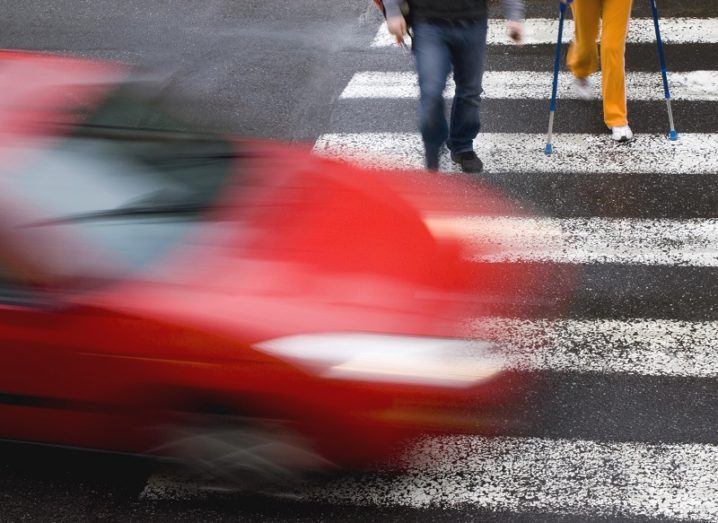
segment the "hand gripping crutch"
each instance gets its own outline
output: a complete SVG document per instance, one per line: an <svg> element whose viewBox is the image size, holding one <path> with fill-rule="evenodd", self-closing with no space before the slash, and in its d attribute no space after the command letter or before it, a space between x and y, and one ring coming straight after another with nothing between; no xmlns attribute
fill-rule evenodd
<svg viewBox="0 0 718 523"><path fill-rule="evenodd" d="M560 1L559 6L560 11L559 18L558 38L557 42L555 56L553 81L547 137L547 143L545 149L545 155L551 155L553 151L552 140L554 119L556 107L556 102L560 67L561 51L565 14L567 7L574 0L567 0L565 3Z"/></svg>
<svg viewBox="0 0 718 523"><path fill-rule="evenodd" d="M667 75L667 70L663 44L660 31L659 20L659 14L655 0L649 0L652 11L656 36L659 59L663 83L664 92L668 113L670 129L668 137L671 141L675 141L678 139L678 135L675 129L674 120L672 111L670 91Z"/></svg>

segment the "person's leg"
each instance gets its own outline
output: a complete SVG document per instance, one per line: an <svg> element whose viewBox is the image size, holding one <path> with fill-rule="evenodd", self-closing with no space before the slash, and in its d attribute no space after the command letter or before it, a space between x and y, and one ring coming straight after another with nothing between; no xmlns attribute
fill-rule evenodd
<svg viewBox="0 0 718 523"><path fill-rule="evenodd" d="M574 39L569 49L567 60L567 64L574 77L581 79L586 78L598 70L598 51L597 40L600 22L601 6L602 0L574 0L571 6L573 14L575 30Z"/></svg>
<svg viewBox="0 0 718 523"><path fill-rule="evenodd" d="M603 24L601 42L601 60L604 118L606 125L610 128L628 125L626 100L625 75L625 49L632 4L632 0L603 0Z"/></svg>
<svg viewBox="0 0 718 523"><path fill-rule="evenodd" d="M451 120L449 138L447 144L454 156L473 150L473 142L480 130L480 98L483 91L482 85L487 37L487 17L476 22L452 28L451 55L454 68L454 77L456 88L451 113Z"/></svg>
<svg viewBox="0 0 718 523"><path fill-rule="evenodd" d="M445 142L448 136L448 128L444 111L444 99L443 94L451 67L449 48L447 37L447 28L434 24L423 22L417 22L413 28L413 50L415 57L420 91L419 110L419 125L425 149L426 161L426 168L434 170L438 169L438 157L440 148Z"/></svg>

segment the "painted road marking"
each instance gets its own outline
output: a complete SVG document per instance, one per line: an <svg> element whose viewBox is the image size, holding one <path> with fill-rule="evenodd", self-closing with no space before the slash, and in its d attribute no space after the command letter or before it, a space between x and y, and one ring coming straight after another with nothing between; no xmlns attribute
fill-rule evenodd
<svg viewBox="0 0 718 523"><path fill-rule="evenodd" d="M718 520L718 484L715 480L715 472L718 468L718 446L705 444L660 444L536 438L489 438L469 436L426 438L406 453L407 472L400 474L363 474L307 487L292 493L296 500L364 506L446 507L465 507L507 511L518 513L537 512L578 515L666 518L685 520ZM213 495L200 484L187 482L170 474L155 474L150 477L140 498L155 500L204 498Z"/></svg>
<svg viewBox="0 0 718 523"><path fill-rule="evenodd" d="M661 22L661 36L666 44L712 43L718 43L718 18L663 18ZM530 18L526 20L526 34L524 43L528 45L545 44L555 44L558 32L558 17L550 19L542 18ZM628 43L648 43L655 42L655 31L652 18L633 18L630 23L628 38ZM503 19L489 19L488 45L508 45L512 43L506 34L505 25ZM395 39L388 32L384 22L379 29L372 43L372 47L386 47L396 45ZM568 43L572 40L574 32L573 20L566 20L564 31L564 42Z"/></svg>
<svg viewBox="0 0 718 523"><path fill-rule="evenodd" d="M369 506L403 506L416 507L469 505L473 507L520 512L543 511L564 514L613 515L715 520L718 516L718 484L715 480L715 472L718 468L718 446L702 444L654 444L532 438L490 438L453 436L427 439L417 445L408 456L409 472L398 476L368 476L342 480L308 493L309 499Z"/></svg>
<svg viewBox="0 0 718 523"><path fill-rule="evenodd" d="M718 378L718 321L699 322L659 319L634 319L626 320L604 319L593 320L575 319L562 319L558 320L487 317L472 320L468 328L472 336L501 340L501 353L506 359L510 368L525 371L541 371L583 373L611 373L653 376L708 378Z"/></svg>
<svg viewBox="0 0 718 523"><path fill-rule="evenodd" d="M355 74L341 95L341 99L416 99L420 95L416 73L399 72L364 71ZM552 78L549 72L517 71L486 71L483 80L484 98L493 99L548 99L551 89ZM718 101L718 71L693 71L685 73L669 73L670 92L674 99L692 101ZM662 100L664 96L661 75L657 73L636 72L627 74L627 92L630 100ZM571 87L572 77L571 73L562 73L559 83L559 98L567 99L576 98L574 91ZM593 99L600 99L601 74L596 74L593 95ZM454 92L454 81L450 79L445 93L445 97L452 97Z"/></svg>
<svg viewBox="0 0 718 523"><path fill-rule="evenodd" d="M615 174L627 173L646 174L656 173L673 174L718 174L718 133L683 133L678 142L672 142L660 135L637 135L631 144L619 144L612 141L608 135L578 134L558 134L554 136L555 153L549 157L544 154L545 138L544 134L516 133L481 133L475 141L476 152L485 162L486 171L492 173L530 172L535 173L592 173ZM418 133L345 133L323 135L317 140L314 149L317 153L379 167L392 167L412 169L423 168L423 146ZM439 161L443 171L458 171L446 153Z"/></svg>
<svg viewBox="0 0 718 523"><path fill-rule="evenodd" d="M582 264L673 265L679 266L718 267L718 219L626 219L594 217L584 218L532 218L468 216L426 218L427 224L436 234L461 238L482 254L468 253L473 260L487 262L538 262Z"/></svg>

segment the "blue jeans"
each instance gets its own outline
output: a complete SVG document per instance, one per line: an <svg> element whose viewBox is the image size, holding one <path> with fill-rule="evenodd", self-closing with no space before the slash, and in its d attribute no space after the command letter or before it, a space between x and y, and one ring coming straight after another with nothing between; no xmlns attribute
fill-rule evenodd
<svg viewBox="0 0 718 523"><path fill-rule="evenodd" d="M420 90L419 115L419 125L425 148L427 168L437 169L440 147L445 143L454 154L473 150L473 142L481 128L479 111L487 36L487 17L480 20L458 24L435 23L430 21L418 21L413 26L413 46ZM449 127L444 112L443 93L452 67L456 86Z"/></svg>

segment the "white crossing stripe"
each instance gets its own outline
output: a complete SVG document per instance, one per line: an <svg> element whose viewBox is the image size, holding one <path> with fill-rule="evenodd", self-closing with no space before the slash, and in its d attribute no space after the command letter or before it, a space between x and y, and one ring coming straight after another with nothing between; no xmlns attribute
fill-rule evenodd
<svg viewBox="0 0 718 523"><path fill-rule="evenodd" d="M420 95L416 73L399 72L365 71L356 73L342 93L341 99L416 99ZM551 94L552 76L550 72L518 71L487 71L483 78L483 98L496 99L549 99ZM718 71L693 71L681 73L669 73L671 95L674 99L693 101L718 101ZM627 95L630 100L662 100L664 96L661 74L657 72L635 72L627 74ZM559 79L559 99L575 98L575 92L571 89L572 75L564 72ZM601 77L599 73L595 77L593 98L600 98ZM452 97L454 93L453 79L449 79L445 93L445 97Z"/></svg>
<svg viewBox="0 0 718 523"><path fill-rule="evenodd" d="M289 493L294 500L367 506L444 507L459 507L527 513L545 512L572 515L666 518L681 520L718 520L718 484L715 480L715 472L718 468L718 446L707 444L673 444L509 437L491 438L468 436L430 437L417 443L403 459L408 468L403 474L356 474L321 484L312 484ZM193 499L213 496L202 484L189 482L170 474L156 474L150 477L140 496L145 499Z"/></svg>
<svg viewBox="0 0 718 523"><path fill-rule="evenodd" d="M475 141L476 152L484 160L486 172L497 173L619 173L711 174L718 174L718 133L684 133L676 143L660 135L637 135L635 140L628 144L614 143L608 135L576 134L558 134L554 136L555 153L551 156L544 155L545 139L544 134L481 133ZM325 134L317 140L314 149L319 154L336 157L374 166L414 169L423 167L423 145L418 133L347 133L343 134ZM456 167L445 154L440 160L440 167L446 171L457 171Z"/></svg>
<svg viewBox="0 0 718 523"><path fill-rule="evenodd" d="M718 43L718 18L662 18L661 23L661 35L665 44ZM550 19L540 18L530 18L526 20L526 34L524 43L529 45L544 44L556 44L558 32L558 17ZM628 43L646 43L655 42L655 31L652 18L633 18L630 23L628 37ZM487 40L489 45L510 45L512 40L507 36L504 21L500 19L490 19ZM372 43L372 47L384 47L396 45L395 38L389 34L384 22L378 31ZM568 43L573 39L574 27L573 21L569 19L565 22L564 33L564 42Z"/></svg>
<svg viewBox="0 0 718 523"><path fill-rule="evenodd" d="M469 254L474 260L488 262L541 262L579 264L607 263L637 265L668 265L718 267L718 219L688 219L684 220L607 218L596 217L563 219L555 218L531 218L469 216L465 217L427 218L427 226L438 234L460 237L477 247L476 254Z"/></svg>
<svg viewBox="0 0 718 523"><path fill-rule="evenodd" d="M676 320L639 318L626 320L608 319L587 320L583 319L526 319L486 317L472 320L469 326L470 335L479 338L500 339L502 353L511 368L524 371L540 371L586 373L613 373L652 376L707 378L718 378L718 321L695 322Z"/></svg>
<svg viewBox="0 0 718 523"><path fill-rule="evenodd" d="M718 468L718 446L705 444L657 444L533 438L489 438L465 436L428 438L416 446L407 458L410 470L400 475L361 476L341 480L307 493L312 500L368 506L449 507L463 506L515 512L545 512L580 515L637 516L686 520L718 520L718 484L715 480L715 472Z"/></svg>

